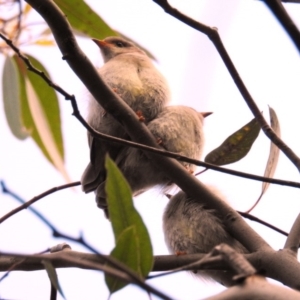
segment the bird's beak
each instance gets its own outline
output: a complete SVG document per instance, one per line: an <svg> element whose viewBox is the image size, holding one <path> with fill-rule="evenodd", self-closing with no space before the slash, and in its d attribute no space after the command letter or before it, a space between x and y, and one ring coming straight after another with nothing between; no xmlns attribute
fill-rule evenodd
<svg viewBox="0 0 300 300"><path fill-rule="evenodd" d="M99 48L100 46L100 50L101 49L105 48L108 44L108 43L102 40L94 39L92 39L93 43L94 41Z"/></svg>
<svg viewBox="0 0 300 300"><path fill-rule="evenodd" d="M212 114L214 112L201 112L201 114L204 118Z"/></svg>

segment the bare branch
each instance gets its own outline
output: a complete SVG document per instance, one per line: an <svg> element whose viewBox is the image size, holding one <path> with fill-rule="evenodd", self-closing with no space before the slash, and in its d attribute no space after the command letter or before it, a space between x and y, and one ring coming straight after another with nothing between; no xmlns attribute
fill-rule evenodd
<svg viewBox="0 0 300 300"><path fill-rule="evenodd" d="M297 27L290 16L289 16L281 2L278 0L264 0L265 3L275 16L279 22L286 31L294 43L299 52L300 52L300 33Z"/></svg>
<svg viewBox="0 0 300 300"><path fill-rule="evenodd" d="M162 299L171 300L171 298L154 288L147 284L136 275L134 277L133 275L124 270L122 272L119 268L115 269L116 268L106 265L108 256L102 257L98 255L93 255L84 253L74 252L70 250L66 251L62 251L49 254L39 255L27 255L19 254L1 253L1 259L5 259L3 260L6 261L7 265L16 264L15 270L24 267L24 265L30 266L32 270L40 270L44 269L43 260L47 260L51 262L55 268L60 266L67 267L76 267L86 269L98 270L103 271L115 277L130 283L136 284L145 290L149 292L154 294ZM101 258L105 258L101 262ZM86 259L86 257L90 258L92 259ZM0 262L0 268L2 267Z"/></svg>
<svg viewBox="0 0 300 300"><path fill-rule="evenodd" d="M130 136L134 141L154 147L157 147L157 143L145 125L140 123L136 115L121 98L112 91L104 82L100 77L97 71L78 47L69 25L64 16L52 1L46 0L42 2L35 0L27 0L28 3L41 14L51 28L58 45L69 65L82 81L94 97L106 111L115 117L124 127ZM196 199L199 194L206 194L205 198L208 200L207 206L218 210L230 232L250 250L255 251L264 247L269 247L265 241L243 221L241 217L231 208L221 200L212 195L196 178L191 176L177 161L152 153L145 154L160 168L166 172L170 179Z"/></svg>
<svg viewBox="0 0 300 300"><path fill-rule="evenodd" d="M277 179L265 177L247 173L229 169L217 166L212 164L189 158L189 157L172 152L162 149L156 148L126 140L112 136L104 134L93 129L83 118L80 113L78 109L76 100L74 95L70 95L62 88L53 82L44 72L40 71L33 66L30 60L25 56L21 52L18 47L13 44L13 42L0 33L0 37L9 45L24 62L27 66L28 70L33 72L39 76L51 87L64 96L66 100L70 100L73 108L73 114L89 132L93 137L109 141L115 142L121 144L155 153L181 161L191 163L195 165L205 167L205 168L232 175L253 180L271 183L281 185L293 187L300 188L300 183L296 182ZM199 175L201 173L197 173L195 176Z"/></svg>
<svg viewBox="0 0 300 300"><path fill-rule="evenodd" d="M207 35L208 37L213 43L227 68L231 76L249 108L259 123L262 129L266 135L289 159L297 168L300 173L300 159L276 134L268 124L264 118L251 95L247 89L234 65L224 46L216 28L207 26L196 21L183 14L169 4L167 0L152 0L156 3L162 7L165 11L167 13L184 23L193 28ZM266 0L266 2L274 3L280 2L277 0ZM299 41L300 44L300 38Z"/></svg>
<svg viewBox="0 0 300 300"><path fill-rule="evenodd" d="M273 251L265 241L254 231L249 227L239 214L217 197L209 192L206 187L188 173L177 161L152 153L145 153L153 162L153 163L166 172L169 178L192 197L197 199L198 195L202 195L207 200L205 204L208 208L216 209L220 215L224 224L232 235L251 251L257 251L261 268L271 277L275 277L285 284L295 288L300 288L298 279L300 272L300 265L294 257L283 251L279 252ZM28 3L41 14L51 28L58 45L64 57L70 66L86 86L93 96L101 105L105 110L119 120L133 141L151 146L156 147L156 142L145 125L140 123L137 117L131 109L108 87L107 87L94 68L85 56L79 49L77 45L74 37L64 15L58 9L53 1L47 0L42 1L36 0L27 0ZM295 276L290 276L291 272Z"/></svg>
<svg viewBox="0 0 300 300"><path fill-rule="evenodd" d="M26 202L18 207L14 209L2 217L0 219L0 224L6 220L10 217L24 209L28 208L31 205L41 199L47 196L60 190L80 185L80 182L74 182L72 183L63 185L56 187L54 187L46 191L39 195L34 197L30 200ZM5 189L3 181L1 181L2 189Z"/></svg>
<svg viewBox="0 0 300 300"><path fill-rule="evenodd" d="M277 232L282 234L283 235L288 236L288 233L278 228L273 225L266 222L265 221L258 218L248 213L237 211L239 214L245 218L250 219L248 220L254 221L263 225Z"/></svg>
<svg viewBox="0 0 300 300"><path fill-rule="evenodd" d="M295 253L295 257L297 254L300 243L300 215L299 213L292 227L285 244L284 247L284 249L288 249Z"/></svg>
<svg viewBox="0 0 300 300"><path fill-rule="evenodd" d="M253 275L257 272L256 271L250 263L245 259L243 255L237 252L231 247L230 246L225 244L222 244L215 247L212 252L213 255L221 255L223 260L234 270L236 271L237 275L238 276L235 276L234 280L239 280L244 279L249 276Z"/></svg>

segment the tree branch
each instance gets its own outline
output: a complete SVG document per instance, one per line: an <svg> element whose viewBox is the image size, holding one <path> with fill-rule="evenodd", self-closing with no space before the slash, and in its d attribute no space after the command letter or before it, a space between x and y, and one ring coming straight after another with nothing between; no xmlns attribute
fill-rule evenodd
<svg viewBox="0 0 300 300"><path fill-rule="evenodd" d="M291 39L294 43L299 52L300 52L300 33L297 27L290 16L289 16L281 2L278 0L264 0L265 3L275 16L279 22L285 30Z"/></svg>
<svg viewBox="0 0 300 300"><path fill-rule="evenodd" d="M44 197L45 197L60 190L66 189L67 188L76 186L80 185L80 182L74 182L72 183L63 185L56 187L54 187L46 191L39 195L34 197L30 200L26 202L18 207L12 210L8 213L2 217L0 219L0 224L15 214L28 207ZM0 184L2 187L3 192L7 191L3 181L1 181Z"/></svg>
<svg viewBox="0 0 300 300"><path fill-rule="evenodd" d="M284 247L284 249L288 249L292 251L295 255L295 257L296 257L300 243L300 215L299 213L291 229L285 244Z"/></svg>
<svg viewBox="0 0 300 300"><path fill-rule="evenodd" d="M276 134L268 124L264 118L251 95L247 89L234 65L224 46L216 28L207 26L196 21L183 14L176 9L169 5L168 0L152 0L164 9L166 13L170 14L170 15L191 27L205 34L212 41L223 61L236 85L243 97L246 103L253 114L259 123L266 136L282 151L297 168L300 173L300 159ZM265 2L273 3L274 2L280 2L276 0L269 0Z"/></svg>
<svg viewBox="0 0 300 300"><path fill-rule="evenodd" d="M144 150L155 153L181 161L186 162L209 169L239 177L258 181L287 186L298 188L300 188L300 183L296 182L283 180L272 178L265 177L247 173L225 168L212 164L193 159L180 154L164 150L164 149L155 148L145 145L137 143L101 133L92 128L83 118L79 112L75 96L68 93L62 88L58 85L53 82L45 73L39 70L32 65L30 59L22 54L18 47L13 44L13 42L0 33L0 37L6 42L25 63L29 71L33 72L39 76L51 87L59 93L64 96L66 100L70 100L73 110L73 114L79 121L89 132L93 137L104 140L118 143L124 145Z"/></svg>
<svg viewBox="0 0 300 300"><path fill-rule="evenodd" d="M192 197L197 199L200 194L207 200L206 206L217 210L229 232L251 251L256 251L261 250L258 253L260 258L259 263L271 277L275 274L283 283L292 287L300 288L298 279L300 272L300 267L296 260L285 253L272 251L268 244L254 231L250 228L237 212L236 212L223 201L208 191L205 186L187 172L177 161L152 153L145 153L153 162L153 163L165 171L169 178ZM111 89L107 87L94 68L85 56L79 49L73 36L70 28L63 15L52 1L48 0L27 0L28 3L41 14L51 28L57 43L64 57L70 66L86 86L93 96L102 106L105 110L119 120L133 141L155 147L157 147L155 140L145 125L140 123L134 113ZM280 257L280 261L273 259ZM269 256L273 261L268 261ZM295 276L290 276L292 272Z"/></svg>
<svg viewBox="0 0 300 300"><path fill-rule="evenodd" d="M28 3L41 14L52 30L55 39L65 59L73 70L86 86L91 93L107 112L114 116L124 127L127 132L134 141L157 148L157 143L145 125L140 123L136 115L121 98L112 91L103 81L96 70L79 48L72 33L71 29L64 16L58 8L52 1L46 0L42 2L38 0L27 0ZM195 198L204 193L205 197L208 201L207 206L218 209L227 227L250 251L255 251L263 247L269 247L265 241L245 223L241 217L231 208L221 200L212 195L197 179L193 177L177 162L171 159L152 153L145 153L157 166L166 171L167 175L181 188Z"/></svg>

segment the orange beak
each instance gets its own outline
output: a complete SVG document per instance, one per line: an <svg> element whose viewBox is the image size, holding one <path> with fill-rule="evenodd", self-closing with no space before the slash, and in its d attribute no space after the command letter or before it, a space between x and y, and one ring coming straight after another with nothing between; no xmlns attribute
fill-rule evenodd
<svg viewBox="0 0 300 300"><path fill-rule="evenodd" d="M94 41L98 47L103 48L107 47L108 43L102 40L94 39L92 39L93 43Z"/></svg>

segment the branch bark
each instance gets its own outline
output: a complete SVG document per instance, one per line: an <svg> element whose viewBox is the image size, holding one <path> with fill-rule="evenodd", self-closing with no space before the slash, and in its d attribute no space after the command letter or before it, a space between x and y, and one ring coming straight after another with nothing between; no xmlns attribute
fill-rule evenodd
<svg viewBox="0 0 300 300"><path fill-rule="evenodd" d="M50 27L54 35L56 41L65 59L73 70L86 86L91 93L104 108L109 113L115 117L124 127L133 141L155 147L157 147L155 140L145 125L140 123L134 113L102 80L95 69L84 54L80 50L72 33L71 29L64 16L52 1L48 0L26 0L46 21ZM299 288L298 278L300 273L300 267L294 257L293 261L290 256L284 255L280 255L280 261L274 260L274 255L279 254L272 250L268 244L253 230L249 227L239 214L217 197L210 193L202 183L192 176L175 160L152 153L144 153L159 167L163 169L173 182L195 199L200 195L206 195L202 198L207 198L207 207L215 209L219 212L225 225L230 233L244 245L250 251L259 251L261 259L266 260L260 263L268 274L270 268L275 274L279 273L283 283L292 287ZM268 254L267 258L263 255L261 251ZM268 260L269 257L273 259L272 261Z"/></svg>

